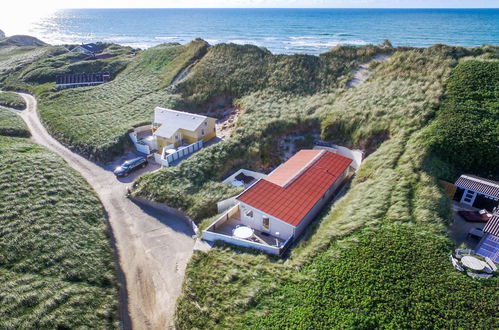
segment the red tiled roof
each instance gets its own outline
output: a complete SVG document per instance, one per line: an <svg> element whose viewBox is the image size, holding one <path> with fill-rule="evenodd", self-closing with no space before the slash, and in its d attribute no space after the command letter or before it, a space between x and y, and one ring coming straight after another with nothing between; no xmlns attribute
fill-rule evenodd
<svg viewBox="0 0 499 330"><path fill-rule="evenodd" d="M282 164L270 174L267 176L266 180L280 186L283 186L290 180L298 174L315 160L322 152L322 150L301 150L292 157L289 160Z"/></svg>
<svg viewBox="0 0 499 330"><path fill-rule="evenodd" d="M296 227L305 216L322 197L328 189L349 166L352 160L343 156L328 151L324 151L311 165L292 181L283 187L265 179L261 179L254 185L240 195L237 199L263 212L286 222ZM295 162L294 157L305 157L299 153L287 161L289 162ZM307 166L309 162L303 163L303 166Z"/></svg>

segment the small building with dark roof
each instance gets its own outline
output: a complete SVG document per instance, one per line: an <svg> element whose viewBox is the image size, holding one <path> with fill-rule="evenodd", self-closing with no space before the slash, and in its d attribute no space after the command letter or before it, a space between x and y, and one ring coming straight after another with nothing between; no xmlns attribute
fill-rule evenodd
<svg viewBox="0 0 499 330"><path fill-rule="evenodd" d="M110 73L81 73L79 74L72 74L60 75L56 76L56 85L58 89L63 89L90 86L101 84L106 82L110 80Z"/></svg>
<svg viewBox="0 0 499 330"><path fill-rule="evenodd" d="M453 199L459 202L474 207L491 211L496 207L499 206L499 182L468 174L462 174L455 183L457 189Z"/></svg>
<svg viewBox="0 0 499 330"><path fill-rule="evenodd" d="M494 263L499 264L499 212L495 212L489 220L483 229L483 231L485 234L477 246L475 250L477 255L490 258Z"/></svg>
<svg viewBox="0 0 499 330"><path fill-rule="evenodd" d="M100 46L94 43L89 43L87 44L82 44L77 46L72 49L71 48L71 52L75 52L83 54L92 55L102 52L103 48Z"/></svg>

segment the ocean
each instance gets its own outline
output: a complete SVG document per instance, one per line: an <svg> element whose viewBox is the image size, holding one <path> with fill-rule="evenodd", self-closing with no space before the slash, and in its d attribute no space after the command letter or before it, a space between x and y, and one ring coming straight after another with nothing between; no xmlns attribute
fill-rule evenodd
<svg viewBox="0 0 499 330"><path fill-rule="evenodd" d="M423 47L438 43L467 46L473 46L485 44L499 44L499 9L71 9L57 11L29 23L22 32L35 36L51 44L76 43L103 41L144 48L167 42L185 43L196 38L203 38L211 44L222 43L252 44L266 48L274 53L287 54L297 53L318 54L340 44L352 45L377 44L388 38L394 46L410 46ZM0 28L11 34L19 32L11 31L0 22Z"/></svg>

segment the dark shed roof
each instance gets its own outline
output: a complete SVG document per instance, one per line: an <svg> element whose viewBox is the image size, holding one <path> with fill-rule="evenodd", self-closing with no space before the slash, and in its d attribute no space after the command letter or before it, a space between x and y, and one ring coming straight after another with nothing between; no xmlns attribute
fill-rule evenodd
<svg viewBox="0 0 499 330"><path fill-rule="evenodd" d="M485 232L491 234L495 236L499 236L499 214L497 211L488 221L485 226L483 230Z"/></svg>
<svg viewBox="0 0 499 330"><path fill-rule="evenodd" d="M56 85L66 84L89 83L100 83L107 82L110 77L109 73L83 73L79 74L72 74L60 75L56 76Z"/></svg>
<svg viewBox="0 0 499 330"><path fill-rule="evenodd" d="M85 48L84 49L93 53L98 53L102 51L102 47L101 47L94 43L90 43L86 44L83 44L79 46L83 48Z"/></svg>
<svg viewBox="0 0 499 330"><path fill-rule="evenodd" d="M477 176L467 174L463 174L455 183L456 186L474 191L494 197L499 198L499 182L487 179L482 178Z"/></svg>

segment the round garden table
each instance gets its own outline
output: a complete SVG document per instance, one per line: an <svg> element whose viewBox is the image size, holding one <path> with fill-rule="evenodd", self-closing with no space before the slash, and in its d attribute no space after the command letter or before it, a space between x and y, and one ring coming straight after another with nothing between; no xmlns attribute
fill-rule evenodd
<svg viewBox="0 0 499 330"><path fill-rule="evenodd" d="M232 186L234 186L239 187L244 185L244 182L238 180L234 180L231 182Z"/></svg>
<svg viewBox="0 0 499 330"><path fill-rule="evenodd" d="M464 256L463 258L462 256L461 262L463 265L471 269L480 271L484 269L485 267L485 263L478 259L472 256Z"/></svg>
<svg viewBox="0 0 499 330"><path fill-rule="evenodd" d="M239 226L241 227L236 228L233 233L233 236L238 237L236 238L246 239L250 238L253 234L253 229L249 228L251 227L243 226Z"/></svg>

